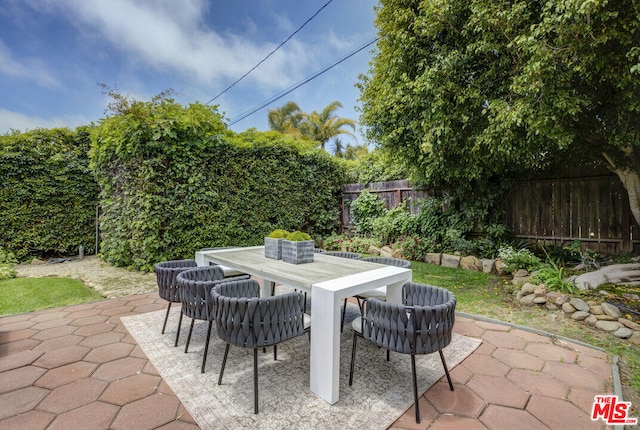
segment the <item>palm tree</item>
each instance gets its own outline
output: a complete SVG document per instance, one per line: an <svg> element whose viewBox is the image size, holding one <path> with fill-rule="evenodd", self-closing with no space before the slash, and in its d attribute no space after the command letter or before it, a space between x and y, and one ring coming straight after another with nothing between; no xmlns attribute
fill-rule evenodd
<svg viewBox="0 0 640 430"><path fill-rule="evenodd" d="M355 121L350 119L338 117L334 113L336 109L343 107L339 101L333 101L319 113L315 111L309 114L304 115L303 120L298 124L298 128L304 137L319 142L322 149L325 149L325 145L332 138L342 134L346 134L351 136L355 139L354 134L346 130L342 127L347 126L355 131Z"/></svg>
<svg viewBox="0 0 640 430"><path fill-rule="evenodd" d="M296 103L292 101L290 101L281 107L273 109L268 111L268 120L270 129L283 133L297 135L295 136L300 137L300 132L298 129L299 124L305 116Z"/></svg>

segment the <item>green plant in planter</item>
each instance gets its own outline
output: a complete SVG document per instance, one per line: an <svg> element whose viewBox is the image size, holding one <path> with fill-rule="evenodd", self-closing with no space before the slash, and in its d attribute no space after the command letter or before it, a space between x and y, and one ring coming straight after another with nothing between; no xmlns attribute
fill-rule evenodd
<svg viewBox="0 0 640 430"><path fill-rule="evenodd" d="M296 242L312 240L310 235L306 233L299 231L295 231L290 233L286 236L286 240Z"/></svg>
<svg viewBox="0 0 640 430"><path fill-rule="evenodd" d="M285 238L286 238L289 233L285 230L281 229L276 229L272 231L267 237L276 239Z"/></svg>

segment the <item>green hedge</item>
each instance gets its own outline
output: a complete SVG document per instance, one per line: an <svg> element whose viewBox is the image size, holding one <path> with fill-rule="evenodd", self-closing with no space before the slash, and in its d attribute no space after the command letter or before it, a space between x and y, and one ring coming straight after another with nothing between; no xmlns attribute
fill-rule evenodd
<svg viewBox="0 0 640 430"><path fill-rule="evenodd" d="M192 258L198 248L237 245L255 245L263 243L263 237L275 228L300 229L316 236L329 234L338 227L339 195L344 175L340 166L322 151L309 149L313 144L294 141L278 133L262 133L252 130L238 135L227 130L215 108L195 103L185 108L168 99L155 99L150 102L134 102L119 110L118 114L102 119L92 132L91 164L101 189L101 253L104 259L116 265L149 270L158 261L181 258Z"/></svg>
<svg viewBox="0 0 640 430"><path fill-rule="evenodd" d="M78 246L83 245L86 253L95 253L95 214L98 197L97 185L89 168L88 148L90 144L87 128L79 128L76 132L65 129L39 129L24 133L14 133L0 136L0 247L12 251L19 260L31 256L73 255L78 253Z"/></svg>

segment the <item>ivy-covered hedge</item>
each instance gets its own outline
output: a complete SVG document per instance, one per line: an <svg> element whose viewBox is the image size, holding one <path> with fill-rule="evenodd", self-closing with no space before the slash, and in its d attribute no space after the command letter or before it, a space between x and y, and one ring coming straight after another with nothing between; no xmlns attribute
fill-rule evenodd
<svg viewBox="0 0 640 430"><path fill-rule="evenodd" d="M14 133L0 136L0 247L13 252L19 260L29 256L73 255L78 253L78 246L82 245L87 253L95 253L95 216L98 193L97 185L89 168L88 150L90 145L87 128L80 128L75 131L64 129L39 129L24 133Z"/></svg>
<svg viewBox="0 0 640 430"><path fill-rule="evenodd" d="M129 102L119 107L116 114L102 119L92 132L91 164L101 189L101 253L104 259L116 265L149 270L157 261L192 257L198 248L237 245L257 245L263 243L263 237L275 228L300 229L316 236L329 234L337 228L340 192L343 176L340 166L322 151L309 149L313 145L294 141L278 133L250 131L238 135L227 130L215 108L195 103L185 108L169 99L155 99L150 102Z"/></svg>

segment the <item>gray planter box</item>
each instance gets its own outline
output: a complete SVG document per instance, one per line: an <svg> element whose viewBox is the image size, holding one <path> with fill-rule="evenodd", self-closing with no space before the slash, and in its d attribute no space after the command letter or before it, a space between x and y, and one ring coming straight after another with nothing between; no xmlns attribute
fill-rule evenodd
<svg viewBox="0 0 640 430"><path fill-rule="evenodd" d="M314 260L314 250L315 244L314 240L294 242L293 241L283 240L282 245L282 260L287 263L298 264L313 262Z"/></svg>
<svg viewBox="0 0 640 430"><path fill-rule="evenodd" d="M276 238L264 237L265 251L265 257L273 259L278 259L276 260L282 259L282 243L284 239L280 238Z"/></svg>

